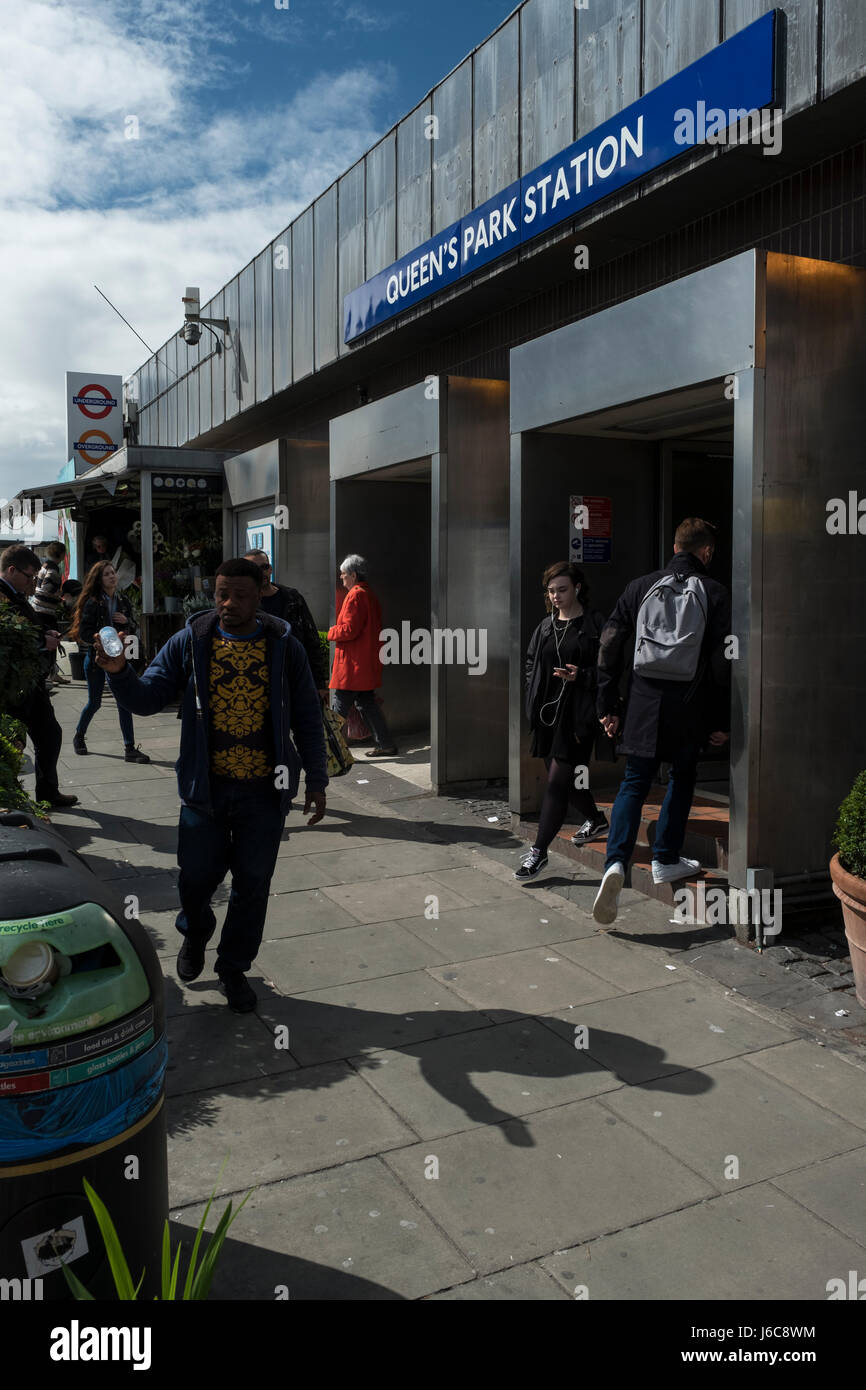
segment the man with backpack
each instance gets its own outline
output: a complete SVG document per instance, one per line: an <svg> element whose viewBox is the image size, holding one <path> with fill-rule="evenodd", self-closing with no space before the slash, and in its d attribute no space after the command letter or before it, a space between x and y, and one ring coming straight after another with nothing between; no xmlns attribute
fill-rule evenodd
<svg viewBox="0 0 866 1390"><path fill-rule="evenodd" d="M659 814L652 863L653 882L664 883L687 877L699 870L699 862L680 857L692 802L700 751L707 742L717 747L728 742L730 726L730 664L724 652L731 625L731 603L727 589L707 575L716 544L712 526L698 518L688 518L676 529L673 558L665 568L630 582L603 630L600 640L597 709L604 731L611 737L621 729L623 703L618 686L634 641L631 678L620 748L627 760L625 773L611 813L604 875L593 906L593 918L604 926L616 920L619 896L638 833L642 808L661 761L671 763L668 786Z"/></svg>

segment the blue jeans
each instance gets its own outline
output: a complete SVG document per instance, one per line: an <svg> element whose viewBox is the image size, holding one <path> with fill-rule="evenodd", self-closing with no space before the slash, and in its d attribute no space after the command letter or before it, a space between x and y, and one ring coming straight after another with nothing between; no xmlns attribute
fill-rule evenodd
<svg viewBox="0 0 866 1390"><path fill-rule="evenodd" d="M627 867L634 849L640 824L642 808L660 763L660 758L628 756L624 776L612 809L606 851L605 870L618 861ZM688 745L678 752L672 761L667 790L659 814L652 858L664 864L676 864L679 860L694 793L699 747Z"/></svg>
<svg viewBox="0 0 866 1390"><path fill-rule="evenodd" d="M106 677L105 670L95 662L92 649L88 649L84 662L84 671L88 692L88 701L79 718L76 733L83 736L94 716L101 707ZM134 744L134 732L132 715L118 704L119 721L124 743L130 745Z"/></svg>
<svg viewBox="0 0 866 1390"><path fill-rule="evenodd" d="M248 971L261 945L271 883L286 817L280 810L280 793L272 786L228 781L212 784L212 815L184 805L181 810L178 835L179 893L182 908L176 920L177 930L206 943L215 931L216 920L209 901L229 870L232 877L231 894L218 948L216 968L218 974L225 970Z"/></svg>

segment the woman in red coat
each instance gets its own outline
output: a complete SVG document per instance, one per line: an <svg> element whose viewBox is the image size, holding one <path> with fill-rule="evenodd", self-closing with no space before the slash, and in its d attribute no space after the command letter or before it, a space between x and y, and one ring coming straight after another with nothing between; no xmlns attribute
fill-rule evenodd
<svg viewBox="0 0 866 1390"><path fill-rule="evenodd" d="M393 756L397 753L374 692L382 684L382 664L380 658L381 609L378 600L366 581L367 565L362 556L349 555L340 567L341 580L346 593L336 624L327 632L328 640L335 643L336 649L330 683L333 694L333 707L341 717L346 718L353 703L366 720L373 734L376 746L367 752L368 757Z"/></svg>

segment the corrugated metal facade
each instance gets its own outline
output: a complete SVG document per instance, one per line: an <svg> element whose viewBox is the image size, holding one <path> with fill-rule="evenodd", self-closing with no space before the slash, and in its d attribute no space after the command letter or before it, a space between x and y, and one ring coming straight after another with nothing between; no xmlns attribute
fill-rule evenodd
<svg viewBox="0 0 866 1390"><path fill-rule="evenodd" d="M192 443L247 409L343 357L342 296L439 230L773 7L771 0L595 0L583 10L569 0L527 0L518 11L212 300L201 313L231 320L231 341L219 356L208 333L193 350L175 336L135 374L142 445ZM474 328L472 332L430 346L422 369L415 353L393 367L403 385L430 371L471 369L503 376L508 347L530 335L753 244L860 264L863 256L863 194L842 171L829 160L671 235L657 245L609 263ZM786 28L786 111L790 115L866 75L866 4L861 0L781 0ZM862 160L862 147L846 156L851 168ZM618 205L640 197L639 187L628 192ZM687 162L669 178L688 177ZM479 335L495 347L471 346ZM849 197L836 195L848 183Z"/></svg>

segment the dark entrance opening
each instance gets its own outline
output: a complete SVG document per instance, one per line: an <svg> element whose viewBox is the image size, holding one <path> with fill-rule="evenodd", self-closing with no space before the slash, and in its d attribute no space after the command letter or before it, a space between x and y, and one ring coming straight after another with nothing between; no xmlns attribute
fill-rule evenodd
<svg viewBox="0 0 866 1390"><path fill-rule="evenodd" d="M369 563L369 583L381 603L383 631L390 629L403 636L407 622L409 631L431 627L431 462L429 457L375 470L335 482L334 508L337 566L351 553L361 554ZM398 739L400 775L427 789L430 785L431 680L429 666L404 661L384 666L381 696L389 730ZM343 598L337 574L337 611Z"/></svg>

